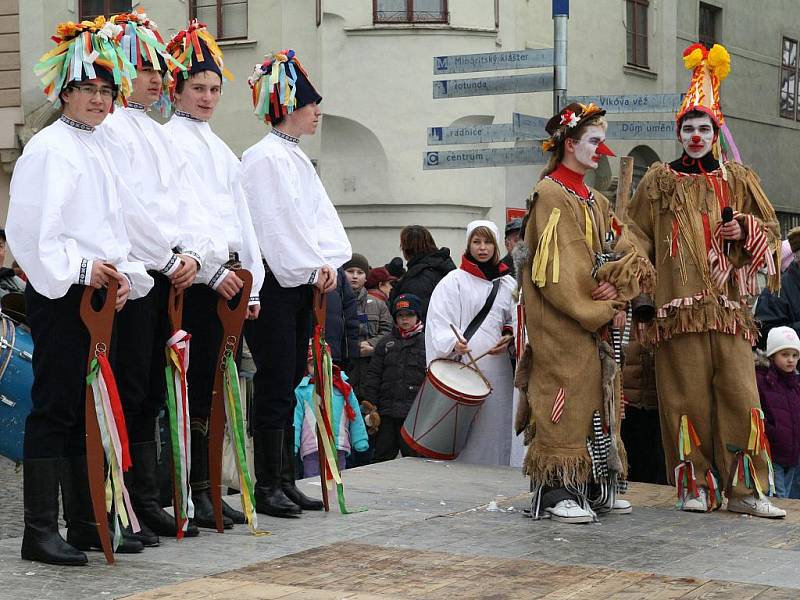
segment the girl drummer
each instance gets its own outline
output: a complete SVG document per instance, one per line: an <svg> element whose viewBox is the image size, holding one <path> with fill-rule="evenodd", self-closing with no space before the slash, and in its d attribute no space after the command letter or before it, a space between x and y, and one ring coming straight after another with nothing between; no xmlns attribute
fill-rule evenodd
<svg viewBox="0 0 800 600"><path fill-rule="evenodd" d="M458 458L461 462L505 466L510 464L513 376L508 350L512 337L515 314L515 303L512 296L515 285L508 266L500 262L497 226L492 221L479 220L469 223L466 232L466 250L459 269L449 272L434 289L427 312L425 345L428 364L436 359L445 358L470 362L470 354L491 385L493 391L474 420L465 446ZM458 331L458 338L452 327Z"/></svg>

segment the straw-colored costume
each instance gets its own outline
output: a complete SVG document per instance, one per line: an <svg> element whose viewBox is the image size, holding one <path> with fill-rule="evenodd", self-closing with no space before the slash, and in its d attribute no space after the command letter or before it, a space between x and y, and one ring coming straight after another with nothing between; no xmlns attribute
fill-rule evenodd
<svg viewBox="0 0 800 600"><path fill-rule="evenodd" d="M662 433L669 481L677 484L679 500L698 496L698 488L708 488L707 510L720 506L723 487L735 496L755 495L761 498L772 485L772 476L751 351L758 332L746 299L758 293L755 274L762 268L768 272L770 288L777 289L779 281L774 258L779 255L777 218L755 172L737 162L714 163L711 170L701 167L705 156L698 172L678 172L683 162L653 164L638 186L626 219L630 236L657 269L657 282L653 292L657 312L644 337L656 345L656 369ZM707 113L719 128L728 150L739 159L719 106L719 85L730 70L728 53L718 44L710 50L694 44L683 53L686 66L694 72L677 121L690 110ZM743 240L725 241L721 236L723 209L729 205L745 236ZM713 156L720 156L719 138Z"/></svg>
<svg viewBox="0 0 800 600"><path fill-rule="evenodd" d="M583 490L593 474L607 470L623 478L626 470L625 452L619 436L619 380L617 367L608 344L602 340L601 331L628 300L639 293L636 254L629 253L622 258L602 265L593 277L597 252L602 254L610 219L608 200L594 191L594 203L590 205L556 181L545 178L534 187L524 238L530 249L530 256L524 263L522 283L530 356L521 360L521 369L527 369L527 386L517 378L517 383L526 388L531 414L529 420L532 436L524 467L535 486L552 485ZM617 287L620 297L612 301L594 301L591 296L592 290L605 279ZM590 447L609 443L608 458L602 465ZM603 441L596 439L598 419L608 437Z"/></svg>

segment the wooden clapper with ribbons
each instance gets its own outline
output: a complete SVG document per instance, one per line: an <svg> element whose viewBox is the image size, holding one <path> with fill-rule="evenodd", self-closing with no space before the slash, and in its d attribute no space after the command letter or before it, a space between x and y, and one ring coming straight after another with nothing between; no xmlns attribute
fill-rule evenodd
<svg viewBox="0 0 800 600"><path fill-rule="evenodd" d="M122 530L129 525L137 533L140 529L124 484L123 474L131 465L126 426L119 395L108 358L114 319L118 282L114 278L109 282L103 299L99 291L91 287L85 288L80 307L80 317L90 333L90 347L85 401L86 405L85 418L88 480L94 516L100 542L108 564L114 564L114 551L122 540ZM113 539L109 531L108 514L114 524ZM102 301L102 306L98 311L94 307L94 301Z"/></svg>
<svg viewBox="0 0 800 600"><path fill-rule="evenodd" d="M222 466L223 446L226 424L232 446L240 484L243 511L251 532L256 535L266 535L270 532L258 530L255 506L254 489L246 458L245 432L238 373L235 360L240 345L241 333L248 308L248 301L252 284L252 275L248 270L241 269L233 271L244 283L235 306L231 307L229 302L222 298L218 300L217 313L224 332L217 362L213 391L209 431L209 450L210 490L217 532L224 532L222 506Z"/></svg>
<svg viewBox="0 0 800 600"><path fill-rule="evenodd" d="M340 513L345 514L366 511L366 507L348 509L345 502L343 482L338 468L336 434L338 428L332 423L333 379L333 364L330 351L324 339L326 315L326 296L315 287L313 291L313 305L314 327L312 341L313 375L314 379L313 412L316 425L317 442L324 509L329 512L328 481L335 482Z"/></svg>
<svg viewBox="0 0 800 600"><path fill-rule="evenodd" d="M177 539L182 539L188 526L188 520L194 516L194 510L192 505L189 473L191 453L190 417L189 412L187 375L189 364L190 335L182 329L183 291L177 291L174 286L170 286L168 305L168 314L171 331L166 347L167 412L169 420L170 443L173 486L173 504L177 535Z"/></svg>

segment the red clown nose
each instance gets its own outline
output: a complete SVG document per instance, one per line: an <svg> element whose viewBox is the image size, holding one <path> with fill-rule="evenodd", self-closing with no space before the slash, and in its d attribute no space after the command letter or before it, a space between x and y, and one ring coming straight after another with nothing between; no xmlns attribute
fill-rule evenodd
<svg viewBox="0 0 800 600"><path fill-rule="evenodd" d="M597 150L597 154L602 155L613 157L617 155L603 142L598 146Z"/></svg>

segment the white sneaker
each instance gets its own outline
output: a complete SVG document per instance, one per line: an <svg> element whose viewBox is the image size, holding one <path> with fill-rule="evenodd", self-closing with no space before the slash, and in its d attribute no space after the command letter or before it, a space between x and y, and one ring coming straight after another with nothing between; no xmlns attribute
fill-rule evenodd
<svg viewBox="0 0 800 600"><path fill-rule="evenodd" d="M681 506L681 510L689 512L707 512L707 497L705 488L700 487L698 490L698 497L693 497L687 489L684 494Z"/></svg>
<svg viewBox="0 0 800 600"><path fill-rule="evenodd" d="M766 497L758 498L754 494L744 497L734 497L728 499L727 507L729 511L734 512L748 514L759 517L768 518L782 518L786 516L786 511L775 506Z"/></svg>
<svg viewBox="0 0 800 600"><path fill-rule="evenodd" d="M593 521L593 516L591 512L581 507L578 503L571 499L567 499L559 502L554 506L546 509L552 519L561 522L578 524L589 523Z"/></svg>
<svg viewBox="0 0 800 600"><path fill-rule="evenodd" d="M612 508L612 512L616 514L628 514L632 513L632 506L630 502L626 500L617 498L614 503Z"/></svg>

